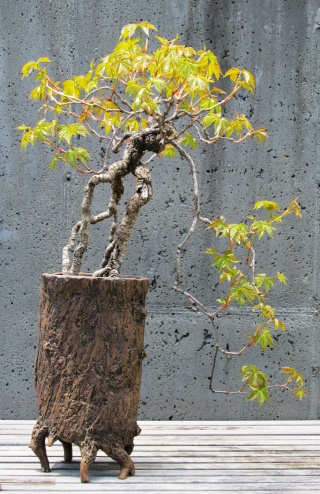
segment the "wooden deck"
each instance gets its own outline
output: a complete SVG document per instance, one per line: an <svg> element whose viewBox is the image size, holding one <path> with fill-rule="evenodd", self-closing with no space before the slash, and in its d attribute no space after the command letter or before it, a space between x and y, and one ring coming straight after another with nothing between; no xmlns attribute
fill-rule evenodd
<svg viewBox="0 0 320 494"><path fill-rule="evenodd" d="M74 462L65 464L62 460L62 446L57 442L48 452L52 473L42 473L38 460L27 446L33 425L33 421L0 421L0 491L13 493L96 492L122 493L165 494L183 492L187 494L196 493L224 493L298 494L320 493L320 421L242 422L139 422L143 433L135 440L135 450L132 455L136 466L136 475L124 481L117 480L119 466L101 452L91 470L91 483L81 484L79 478L79 450L74 446Z"/></svg>

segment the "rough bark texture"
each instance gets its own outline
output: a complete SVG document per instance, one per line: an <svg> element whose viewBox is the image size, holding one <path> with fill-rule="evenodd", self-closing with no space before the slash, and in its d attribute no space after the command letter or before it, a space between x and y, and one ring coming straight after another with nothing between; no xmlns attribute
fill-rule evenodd
<svg viewBox="0 0 320 494"><path fill-rule="evenodd" d="M163 150L168 139L172 132L172 127L168 125L161 128L148 128L135 133L126 133L112 149L114 153L118 153L122 145L127 141L122 158L110 165L109 169L104 169L90 178L84 190L81 212L81 220L76 223L72 229L68 244L63 248L62 259L62 274L78 275L81 269L83 257L88 245L90 225L97 223L113 216L114 220L111 229L111 234L100 269L94 272L93 276L109 276L113 273L118 274L126 253L129 238L142 206L148 202L152 195L152 185L151 174L148 168L140 162L146 150L157 154ZM91 208L95 187L102 183L110 183L112 188L108 209L96 216L92 215ZM117 223L118 205L124 191L123 178L130 173L136 177L136 189L127 206L120 225ZM69 254L74 252L71 268ZM74 249L77 235L79 236L77 245Z"/></svg>
<svg viewBox="0 0 320 494"><path fill-rule="evenodd" d="M62 441L66 461L72 461L72 442L80 447L82 458L80 469L82 482L88 482L90 469L99 448L120 464L120 479L134 474L134 465L129 455L133 449L133 439L141 431L136 423L139 403L142 360L145 354L143 344L145 315L145 301L149 283L148 279L135 277L97 278L86 276L68 276L43 274L40 301L39 344L36 365L36 388L39 417L33 431L30 446L39 458L43 471L50 471L45 448L45 438L48 437L48 446L56 440Z"/></svg>

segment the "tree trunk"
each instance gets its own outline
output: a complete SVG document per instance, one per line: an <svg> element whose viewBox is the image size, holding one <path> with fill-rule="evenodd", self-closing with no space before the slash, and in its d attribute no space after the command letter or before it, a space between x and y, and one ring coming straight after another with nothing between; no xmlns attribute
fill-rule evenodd
<svg viewBox="0 0 320 494"><path fill-rule="evenodd" d="M45 448L45 438L48 437L48 445L52 445L56 439L63 443L66 461L72 461L72 442L80 447L82 458L80 469L82 482L89 482L89 470L99 448L120 464L120 479L134 474L134 465L129 455L133 449L133 439L141 431L136 423L139 403L142 361L145 354L143 344L145 315L145 301L149 283L148 279L135 277L95 278L86 275L72 276L43 274L40 301L39 342L35 373L35 378L39 416L33 431L30 446L39 458L43 471L50 471Z"/></svg>

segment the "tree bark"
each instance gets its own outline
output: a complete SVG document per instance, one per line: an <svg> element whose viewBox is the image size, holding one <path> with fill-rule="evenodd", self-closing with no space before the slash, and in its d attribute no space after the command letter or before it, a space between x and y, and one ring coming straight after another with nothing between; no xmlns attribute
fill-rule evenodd
<svg viewBox="0 0 320 494"><path fill-rule="evenodd" d="M43 274L40 301L39 342L35 373L35 378L39 416L33 431L30 446L39 458L43 471L50 471L45 446L45 438L48 437L48 446L58 439L63 443L66 461L72 461L72 442L80 447L82 458L80 469L82 482L89 482L89 470L99 448L120 464L120 479L134 474L134 465L129 455L133 449L133 439L141 431L136 423L139 404L142 361L145 354L143 344L145 315L145 301L149 283L149 279L133 277L97 278L89 276L69 276Z"/></svg>

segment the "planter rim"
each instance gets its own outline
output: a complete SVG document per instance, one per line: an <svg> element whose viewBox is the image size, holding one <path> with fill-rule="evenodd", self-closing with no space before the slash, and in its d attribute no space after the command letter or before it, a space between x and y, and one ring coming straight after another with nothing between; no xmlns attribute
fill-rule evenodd
<svg viewBox="0 0 320 494"><path fill-rule="evenodd" d="M130 280L135 281L150 281L149 278L145 277L138 276L132 275L118 275L120 276L110 278L106 277L93 277L92 274L88 273L81 273L78 275L64 275L60 272L55 272L57 273L42 273L41 277L55 277L59 279L84 279L82 278L89 279L93 279L91 280L97 279L107 281L126 281Z"/></svg>

